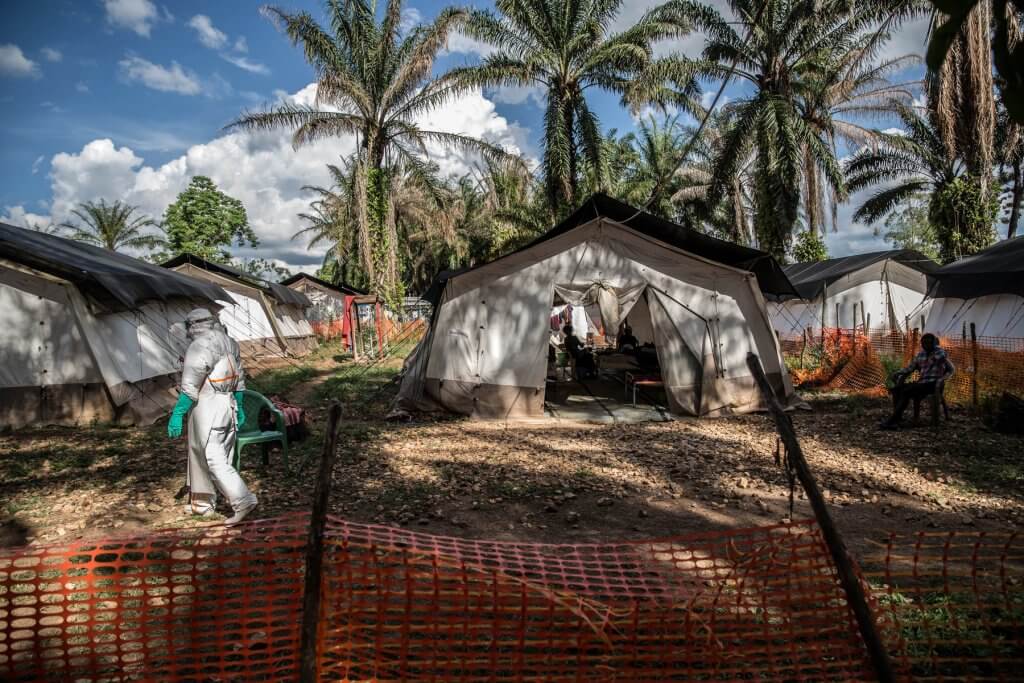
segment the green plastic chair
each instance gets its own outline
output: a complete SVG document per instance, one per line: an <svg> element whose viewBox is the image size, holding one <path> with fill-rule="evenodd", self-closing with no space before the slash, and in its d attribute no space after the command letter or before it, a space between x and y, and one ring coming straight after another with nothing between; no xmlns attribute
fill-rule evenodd
<svg viewBox="0 0 1024 683"><path fill-rule="evenodd" d="M263 465L268 465L270 445L276 442L280 444L282 457L288 470L287 454L288 450L288 442L284 414L274 406L272 402L261 394L250 389L243 392L243 407L246 419L244 423L239 426L235 445L233 463L236 470L240 470L241 453L243 448L251 444L262 444ZM272 431L264 431L260 429L259 420L260 413L264 409L269 410L274 419L276 429Z"/></svg>

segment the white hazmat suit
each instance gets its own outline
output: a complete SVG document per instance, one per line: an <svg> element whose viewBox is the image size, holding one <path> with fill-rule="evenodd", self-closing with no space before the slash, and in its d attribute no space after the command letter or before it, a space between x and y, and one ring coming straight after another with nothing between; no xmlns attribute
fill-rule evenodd
<svg viewBox="0 0 1024 683"><path fill-rule="evenodd" d="M244 390L245 385L239 347L210 312L205 309L198 309L188 314L188 335L192 340L185 354L181 382L181 392L195 402L188 420L188 482L192 512L206 515L214 510L218 491L226 497L235 514L228 523L239 521L257 505L257 498L247 487L232 463L237 431L237 407L234 392Z"/></svg>

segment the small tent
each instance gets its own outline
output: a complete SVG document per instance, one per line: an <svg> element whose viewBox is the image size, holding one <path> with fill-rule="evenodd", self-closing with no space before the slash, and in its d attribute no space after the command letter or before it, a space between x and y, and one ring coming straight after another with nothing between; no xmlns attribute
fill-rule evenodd
<svg viewBox="0 0 1024 683"><path fill-rule="evenodd" d="M193 307L217 308L216 302L228 296L222 288L175 273L115 252L36 231L0 224L0 401L0 426L20 427L29 424L73 424L95 421L145 424L168 412L176 399L175 382L186 343L183 321Z"/></svg>
<svg viewBox="0 0 1024 683"><path fill-rule="evenodd" d="M777 295L796 294L776 262L770 255L692 231L600 194L594 196L566 220L524 248L489 263L468 270L442 273L423 297L435 306L429 329L407 361L397 404L404 409L442 409L483 418L517 418L543 415L552 307L560 302L598 307L604 330L617 330L620 322L628 319L638 334L648 334L654 341L671 412L709 417L762 409L764 404L746 362L748 352L756 352L776 389L785 401L794 395L766 312L762 289Z"/></svg>
<svg viewBox="0 0 1024 683"><path fill-rule="evenodd" d="M994 338L1024 339L1024 236L1000 242L977 254L949 264L930 274L928 312L925 329L935 334L961 336L973 322L976 334L984 345Z"/></svg>
<svg viewBox="0 0 1024 683"><path fill-rule="evenodd" d="M798 297L769 297L769 311L773 327L783 339L800 338L806 329L818 336L823 328L848 328L861 327L870 320L870 329L888 331L904 330L908 318L916 314L927 292L927 275L938 267L931 259L914 250L890 250L785 266L785 273L798 292Z"/></svg>
<svg viewBox="0 0 1024 683"><path fill-rule="evenodd" d="M305 295L311 301L311 307L307 309L306 315L316 336L322 339L341 339L345 348L351 348L351 341L353 325L352 316L353 299L366 293L344 284L334 284L305 273L296 273L280 283Z"/></svg>
<svg viewBox="0 0 1024 683"><path fill-rule="evenodd" d="M303 294L285 286L263 280L226 265L212 262L191 254L182 254L164 263L163 267L221 286L228 293L228 299L221 302L219 318L232 338L239 342L244 356L252 358L264 355L287 355L301 356L310 352L316 345L313 330L304 312L312 304Z"/></svg>

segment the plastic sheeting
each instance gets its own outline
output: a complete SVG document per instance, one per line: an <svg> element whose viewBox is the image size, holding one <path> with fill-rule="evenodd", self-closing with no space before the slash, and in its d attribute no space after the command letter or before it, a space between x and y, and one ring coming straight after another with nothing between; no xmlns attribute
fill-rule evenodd
<svg viewBox="0 0 1024 683"><path fill-rule="evenodd" d="M969 333L970 325L974 323L976 336L994 338L1024 338L1024 297L1008 294L1001 294L968 299L942 298L931 300L931 305L926 322L926 331L943 336L959 337Z"/></svg>
<svg viewBox="0 0 1024 683"><path fill-rule="evenodd" d="M74 284L82 294L110 310L131 309L146 301L169 301L182 298L189 298L211 303L225 296L224 290L213 284L199 281L116 252L48 234L0 223L0 257Z"/></svg>
<svg viewBox="0 0 1024 683"><path fill-rule="evenodd" d="M999 242L983 251L942 267L929 276L929 295L934 298L945 298L968 299L1000 294L1010 294L1024 298L1024 236Z"/></svg>

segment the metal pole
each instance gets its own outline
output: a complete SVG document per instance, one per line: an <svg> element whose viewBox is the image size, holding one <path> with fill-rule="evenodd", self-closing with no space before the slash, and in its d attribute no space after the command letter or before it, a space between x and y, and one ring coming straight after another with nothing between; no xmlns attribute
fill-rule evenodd
<svg viewBox="0 0 1024 683"><path fill-rule="evenodd" d="M804 490L834 561L841 584L858 624L860 632L879 681L886 683L896 680L887 650L878 632L861 583L854 569L852 560L832 519L803 454L790 417L786 413L770 385L756 354L748 353L747 363L767 403L775 422L777 431L786 448L789 460Z"/></svg>
<svg viewBox="0 0 1024 683"><path fill-rule="evenodd" d="M301 631L300 656L300 683L314 683L317 679L318 641L318 627L320 615L324 537L332 474L336 452L337 432L341 414L340 404L336 400L329 408L326 432L313 499L313 504L306 547L305 570Z"/></svg>

